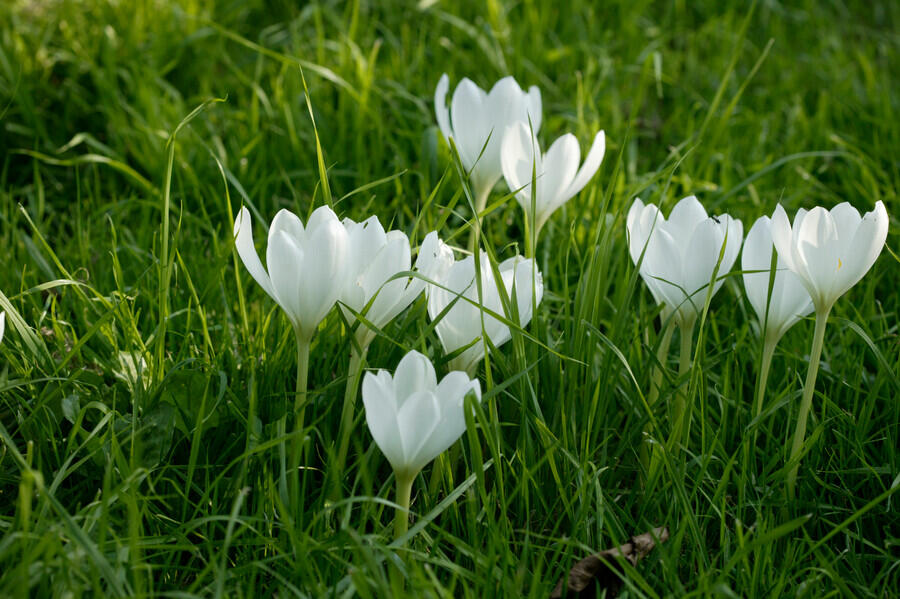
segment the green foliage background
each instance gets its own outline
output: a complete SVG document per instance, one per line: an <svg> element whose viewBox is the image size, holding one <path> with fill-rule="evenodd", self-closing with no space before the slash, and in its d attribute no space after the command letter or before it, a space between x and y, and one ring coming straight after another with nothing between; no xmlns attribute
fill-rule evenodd
<svg viewBox="0 0 900 599"><path fill-rule="evenodd" d="M323 490L345 382L350 343L336 314L324 324L313 345L304 511L286 515L278 491L279 420L293 399L294 341L286 320L236 261L231 240L232 217L242 202L258 212L257 235L280 207L305 215L327 199L317 163L316 130L336 212L358 219L373 213L417 242L434 228L453 245L465 246L471 216L449 154L434 125L432 94L442 72L487 86L508 73L544 93L543 142L572 131L585 146L598 128L607 131L607 154L598 176L546 226L537 254L548 294L528 333L553 349L550 353L518 333L481 371L486 410L456 450L458 467L427 468L414 487L414 536L402 554L409 597L546 597L574 560L656 526L669 526L672 538L627 575L627 596L893 596L899 587L900 381L898 232L900 5L894 2L740 1L384 2L13 0L0 4L0 305L9 315L0 353L0 596L390 596L392 476L358 413L342 502L329 503ZM692 192L712 211L752 221L781 203L789 210L848 201L863 211L882 199L893 218L886 249L870 274L838 303L830 322L796 502L784 500L784 464L806 365L812 322L801 322L783 339L776 354L763 418L751 416L760 344L738 275L732 276L710 306L689 381L674 376L674 353L653 419L665 432L668 397L690 383L696 412L688 451L672 455L666 473L649 488L642 486L636 450L650 418L644 402L659 328L655 306L632 268L624 243L624 215L635 196L669 207ZM367 364L391 369L411 347L443 360L421 299L372 345ZM500 259L524 247L519 206L497 191L484 239ZM175 128L201 104L205 107L166 145ZM163 251L166 196L171 217Z"/></svg>

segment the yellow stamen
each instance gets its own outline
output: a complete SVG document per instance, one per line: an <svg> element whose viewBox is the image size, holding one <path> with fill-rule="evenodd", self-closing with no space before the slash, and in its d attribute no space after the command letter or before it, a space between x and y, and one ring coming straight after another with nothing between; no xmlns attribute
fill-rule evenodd
<svg viewBox="0 0 900 599"><path fill-rule="evenodd" d="M838 260L838 270L840 270L842 266L842 262L840 258Z"/></svg>

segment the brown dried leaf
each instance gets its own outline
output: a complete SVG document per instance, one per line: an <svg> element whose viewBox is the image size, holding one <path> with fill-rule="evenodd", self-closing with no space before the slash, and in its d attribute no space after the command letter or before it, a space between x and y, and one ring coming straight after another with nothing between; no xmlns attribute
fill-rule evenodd
<svg viewBox="0 0 900 599"><path fill-rule="evenodd" d="M597 589L607 589L607 597L615 597L622 586L623 575L617 558L626 559L633 567L656 546L657 539L661 544L669 538L668 527L660 527L631 538L628 542L618 547L605 550L581 560L572 567L566 579L560 581L550 595L550 599L574 598L583 599L597 597ZM564 583L567 588L563 596Z"/></svg>

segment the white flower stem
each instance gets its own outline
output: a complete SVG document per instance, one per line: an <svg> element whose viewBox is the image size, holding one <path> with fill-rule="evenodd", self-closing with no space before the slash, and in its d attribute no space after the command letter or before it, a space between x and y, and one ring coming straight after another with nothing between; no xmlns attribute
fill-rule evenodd
<svg viewBox="0 0 900 599"><path fill-rule="evenodd" d="M473 225L470 233L469 244L468 248L470 252L475 252L477 245L477 240L480 233L481 225L480 223L481 213L485 210L493 185L484 185L483 188L474 189L476 193L475 204L475 214L473 215Z"/></svg>
<svg viewBox="0 0 900 599"><path fill-rule="evenodd" d="M691 412L691 406L687 405L690 391L690 384L688 380L683 389L677 393L674 410L674 422L670 447L674 450L689 435ZM694 325L694 319L684 322L679 325L681 337L680 342L679 365L679 380L691 370L692 354L692 341Z"/></svg>
<svg viewBox="0 0 900 599"><path fill-rule="evenodd" d="M674 331L674 321L670 319L668 321L664 321L662 335L657 350L656 356L657 362L651 374L651 385L647 399L647 404L651 407L655 404L659 396L660 386L662 382L662 378L668 356L672 338ZM641 444L639 450L639 458L645 472L651 472L650 449L649 444L647 439L650 432L648 424L644 431ZM654 458L652 462L656 462L658 458Z"/></svg>
<svg viewBox="0 0 900 599"><path fill-rule="evenodd" d="M774 335L766 335L763 347L760 369L758 374L756 394L756 403L755 407L754 418L758 418L762 411L765 392L773 355L779 338Z"/></svg>
<svg viewBox="0 0 900 599"><path fill-rule="evenodd" d="M525 257L532 260L535 256L536 237L532 232L533 223L528 222L529 218L526 214L525 220L526 224L525 233Z"/></svg>
<svg viewBox="0 0 900 599"><path fill-rule="evenodd" d="M296 391L294 406L294 434L291 446L290 459L288 469L290 473L290 496L292 505L295 510L299 508L301 500L299 478L299 471L303 446L304 416L306 404L310 343L310 338L297 332L297 368ZM293 514L300 514L297 510Z"/></svg>
<svg viewBox="0 0 900 599"><path fill-rule="evenodd" d="M789 499L793 499L795 495L796 481L799 469L799 457L805 437L807 421L810 410L815 389L815 384L824 341L824 336L831 305L823 309L816 309L815 331L810 356L810 361L806 379L803 390L803 394L795 432L793 438L789 462L793 464L787 476L787 490Z"/></svg>
<svg viewBox="0 0 900 599"><path fill-rule="evenodd" d="M348 372L340 423L338 449L334 465L331 471L332 481L329 492L329 496L332 501L340 500L340 485L344 475L344 471L349 444L360 380L364 366L367 347L363 347L358 351L355 346L351 350Z"/></svg>
<svg viewBox="0 0 900 599"><path fill-rule="evenodd" d="M525 235L525 257L531 259L535 257L537 242L544 223L535 219L531 212L526 210L524 219L526 224Z"/></svg>
<svg viewBox="0 0 900 599"><path fill-rule="evenodd" d="M395 515L394 532L395 540L400 538L408 532L409 510L412 486L415 476L407 473L395 473L396 485L396 502L397 506Z"/></svg>
<svg viewBox="0 0 900 599"><path fill-rule="evenodd" d="M396 494L395 502L397 506L395 514L394 535L395 540L402 538L408 532L409 512L412 485L415 478L415 474L395 472ZM405 596L404 582L402 569L397 565L390 567L390 576L393 596ZM402 560L402 555L398 554L398 558Z"/></svg>

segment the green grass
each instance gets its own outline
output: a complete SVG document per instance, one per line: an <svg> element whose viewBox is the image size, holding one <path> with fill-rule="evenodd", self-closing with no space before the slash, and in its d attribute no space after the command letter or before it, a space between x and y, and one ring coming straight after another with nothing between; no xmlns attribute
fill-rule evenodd
<svg viewBox="0 0 900 599"><path fill-rule="evenodd" d="M0 308L8 312L0 361L0 596L390 596L391 562L403 556L409 597L546 597L573 561L657 526L669 526L672 538L626 575L628 597L717 596L889 597L900 587L900 346L898 342L900 135L900 4L828 0L737 2L576 1L559 8L546 2L331 2L298 7L292 2L14 0L0 4ZM457 468L429 466L415 482L411 541L401 550L392 549L393 477L357 411L341 503L329 504L325 487L351 346L336 312L320 328L312 348L303 513L286 513L279 494L280 446L288 436L282 418L293 401L295 350L292 327L235 258L231 236L232 217L243 202L268 220L282 207L306 215L330 197L338 214L359 219L374 213L418 242L433 228L454 245L466 246L470 213L450 157L434 126L432 91L444 71L487 86L508 73L543 90L545 143L570 130L586 145L599 127L607 133L607 156L596 178L546 226L536 253L548 292L528 332L553 352L520 335L491 355L491 372L481 371L485 410L457 447ZM642 487L638 453L659 326L653 301L635 273L625 246L624 215L635 196L669 207L691 192L710 209L751 221L782 203L790 211L847 200L864 211L882 199L893 218L887 248L870 273L836 305L829 325L795 502L784 499L785 465L809 352L812 321L801 322L784 337L775 354L763 418L751 417L761 343L738 274L714 297L690 375L695 411L688 452L673 452L654 486ZM411 347L432 355L441 374L447 369L421 299L372 344L367 365L392 369ZM523 248L521 211L496 191L496 210L484 220L484 240L501 259ZM684 386L673 350L651 429L665 439L669 400ZM328 184L321 181L316 131ZM205 104L170 142L176 126Z"/></svg>

